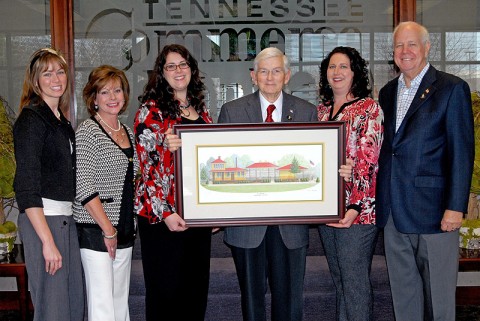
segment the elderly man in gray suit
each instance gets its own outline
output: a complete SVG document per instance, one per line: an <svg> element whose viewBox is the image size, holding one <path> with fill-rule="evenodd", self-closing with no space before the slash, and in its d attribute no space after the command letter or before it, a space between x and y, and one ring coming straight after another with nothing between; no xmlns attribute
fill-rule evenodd
<svg viewBox="0 0 480 321"><path fill-rule="evenodd" d="M225 228L224 241L230 246L235 264L241 291L241 298L243 321L261 321L266 320L265 302L265 294L267 290L267 278L272 296L271 312L272 320L277 321L292 321L301 320L303 316L303 289L308 241L308 225L275 225L271 226L252 226L230 227ZM275 122L313 122L318 121L316 107L308 102L283 92L283 88L288 82L291 75L288 58L277 48L270 47L261 51L254 60L254 69L251 73L252 80L260 89L254 93L227 103L222 106L218 121L220 123L250 123Z"/></svg>

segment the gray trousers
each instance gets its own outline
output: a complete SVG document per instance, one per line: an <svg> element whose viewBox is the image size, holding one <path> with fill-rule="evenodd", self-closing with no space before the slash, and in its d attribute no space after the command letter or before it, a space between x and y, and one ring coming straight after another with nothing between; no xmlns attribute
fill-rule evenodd
<svg viewBox="0 0 480 321"><path fill-rule="evenodd" d="M385 250L387 265L391 288L396 321L455 321L455 298L458 269L459 245L459 236L458 231L433 234L405 234L397 231L391 215L384 229Z"/></svg>
<svg viewBox="0 0 480 321"><path fill-rule="evenodd" d="M62 257L62 267L52 276L46 272L45 261L43 255L42 243L39 238L26 214L22 213L19 217L18 222L24 248L26 265L29 281L30 292L34 308L34 321L83 321L84 311L84 292L79 244L74 219L70 216L45 216L57 247Z"/></svg>
<svg viewBox="0 0 480 321"><path fill-rule="evenodd" d="M368 321L373 320L373 291L370 276L372 261L376 242L378 235L378 228L372 224L354 224L348 229L331 227L321 224L318 228L326 256L329 268L336 290L336 321Z"/></svg>

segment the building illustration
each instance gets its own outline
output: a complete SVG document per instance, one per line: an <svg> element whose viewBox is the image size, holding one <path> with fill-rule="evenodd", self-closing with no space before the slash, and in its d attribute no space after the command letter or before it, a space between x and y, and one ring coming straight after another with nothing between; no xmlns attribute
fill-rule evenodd
<svg viewBox="0 0 480 321"><path fill-rule="evenodd" d="M307 174L308 168L305 167L298 164L295 159L290 164L283 166L279 166L269 162L256 162L249 165L245 168L237 167L226 167L226 162L219 157L212 162L211 161L210 174L210 182L213 184L221 184L234 183L238 184L243 183L260 183L283 182L303 181L310 176Z"/></svg>

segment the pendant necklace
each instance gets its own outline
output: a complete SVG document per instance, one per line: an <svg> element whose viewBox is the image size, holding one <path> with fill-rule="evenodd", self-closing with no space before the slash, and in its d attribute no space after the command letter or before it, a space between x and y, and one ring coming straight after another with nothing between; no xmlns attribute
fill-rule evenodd
<svg viewBox="0 0 480 321"><path fill-rule="evenodd" d="M182 105L182 104L179 99L179 105L180 111L184 116L184 117L188 118L189 117L191 113L188 109L191 105L190 102L191 101L187 99L186 105ZM188 111L188 115L187 113Z"/></svg>
<svg viewBox="0 0 480 321"><path fill-rule="evenodd" d="M108 131L107 129L107 133L119 144L123 143L125 139L125 133L123 132L119 133L120 135L120 137L118 137L119 135L117 134L122 128L122 127L117 117L117 119L118 129L116 129L112 128L109 124L105 122L101 116L97 113L96 115L97 115L100 121L108 127L111 131Z"/></svg>

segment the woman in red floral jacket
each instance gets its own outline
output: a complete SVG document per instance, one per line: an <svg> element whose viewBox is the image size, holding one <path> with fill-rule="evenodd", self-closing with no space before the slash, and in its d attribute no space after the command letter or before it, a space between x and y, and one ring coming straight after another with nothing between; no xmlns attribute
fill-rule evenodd
<svg viewBox="0 0 480 321"><path fill-rule="evenodd" d="M174 44L165 46L157 58L141 99L142 104L135 117L134 128L137 151L140 163L141 175L136 191L135 208L138 215L138 224L141 243L142 260L146 290L146 321L183 319L192 321L204 319L206 309L208 293L210 261L211 228L187 228L184 221L177 213L175 201L174 166L174 154L168 147L166 136L174 124L204 124L213 122L205 106L203 92L205 87L201 80L197 61L184 46Z"/></svg>
<svg viewBox="0 0 480 321"><path fill-rule="evenodd" d="M375 227L375 194L376 176L378 169L378 159L383 138L383 113L379 105L371 98L371 88L369 84L369 73L365 61L353 47L336 47L322 62L320 68L320 96L322 101L318 108L319 121L346 121L346 156L354 162L352 180L346 184L346 216L337 223L318 226L332 278L336 287L337 316L336 320L343 321L360 320L367 321L373 319L373 293L370 280L370 269L379 228Z"/></svg>

